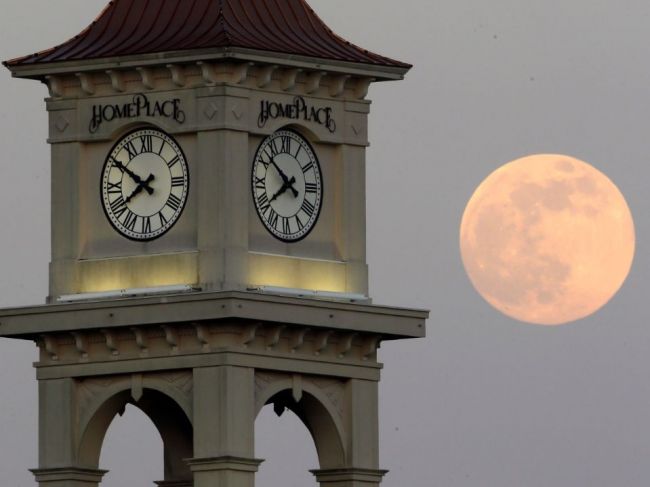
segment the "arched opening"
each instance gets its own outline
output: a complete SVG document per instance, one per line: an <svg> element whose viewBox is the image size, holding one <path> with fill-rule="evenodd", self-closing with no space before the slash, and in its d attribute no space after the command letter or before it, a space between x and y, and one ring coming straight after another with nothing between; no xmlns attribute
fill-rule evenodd
<svg viewBox="0 0 650 487"><path fill-rule="evenodd" d="M115 394L103 402L96 410L87 424L82 435L78 454L81 464L94 468L98 468L100 453L105 440L107 431L116 416L124 413L129 405L136 407L149 418L162 440L163 446L163 471L157 481L163 480L176 483L187 482L191 484L192 474L184 460L193 456L193 436L192 425L182 408L170 397L158 391L151 389L144 389L138 400L134 399L130 390L125 390ZM127 448L134 459L147 454L143 448L146 446L136 442Z"/></svg>
<svg viewBox="0 0 650 487"><path fill-rule="evenodd" d="M101 449L100 468L108 471L101 483L101 487L122 487L127 486L138 487L153 486L155 481L161 480L164 476L163 445L161 436L149 418L138 408L129 404L121 417L115 417L108 430Z"/></svg>
<svg viewBox="0 0 650 487"><path fill-rule="evenodd" d="M263 408L256 421L255 442L255 456L265 460L261 465L255 479L256 487L272 487L276 486L291 487L306 487L318 485L314 477L309 470L318 468L318 456L312 439L308 431L297 416L290 410L284 412L281 417L277 417L272 405Z"/></svg>
<svg viewBox="0 0 650 487"><path fill-rule="evenodd" d="M260 487L281 485L290 486L318 485L315 479L308 471L312 469L342 467L344 463L344 451L340 427L336 422L331 410L322 399L306 391L302 392L297 401L292 389L282 389L272 394L265 402L266 407L261 410L256 423L256 456L265 459L257 475L257 481Z"/></svg>

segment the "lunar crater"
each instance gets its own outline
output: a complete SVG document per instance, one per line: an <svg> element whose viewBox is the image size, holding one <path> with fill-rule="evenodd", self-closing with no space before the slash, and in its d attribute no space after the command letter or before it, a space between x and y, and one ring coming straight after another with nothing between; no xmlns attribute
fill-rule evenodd
<svg viewBox="0 0 650 487"><path fill-rule="evenodd" d="M621 193L605 175L586 163L566 156L540 155L521 159L505 165L493 173L478 187L467 206L461 223L460 242L463 264L475 288L491 305L515 319L540 324L560 324L578 319L597 311L617 292L628 274L634 254L634 227L630 211Z"/></svg>

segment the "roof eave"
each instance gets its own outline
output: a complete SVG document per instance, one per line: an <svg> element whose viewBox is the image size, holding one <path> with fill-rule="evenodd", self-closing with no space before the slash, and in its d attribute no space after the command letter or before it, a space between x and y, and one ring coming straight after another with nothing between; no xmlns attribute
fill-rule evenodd
<svg viewBox="0 0 650 487"><path fill-rule="evenodd" d="M405 74L411 69L411 65L386 65L333 60L293 54L281 53L234 47L212 48L202 50L182 51L170 51L158 53L92 59L15 65L8 61L3 63L12 73L13 77L28 79L43 80L48 76L114 69L126 69L138 67L174 64L187 64L199 62L216 62L229 60L267 64L274 64L308 70L320 70L334 73L373 78L377 81L388 81L404 79Z"/></svg>
<svg viewBox="0 0 650 487"><path fill-rule="evenodd" d="M372 304L346 303L308 298L291 297L250 292L226 291L222 292L201 292L176 295L141 297L104 301L46 305L0 310L0 337L24 339L33 339L47 333L122 328L142 325L173 324L237 319L263 321L294 325L331 328L381 334L385 340L425 337L426 333L425 323L430 313L425 310L380 306Z"/></svg>

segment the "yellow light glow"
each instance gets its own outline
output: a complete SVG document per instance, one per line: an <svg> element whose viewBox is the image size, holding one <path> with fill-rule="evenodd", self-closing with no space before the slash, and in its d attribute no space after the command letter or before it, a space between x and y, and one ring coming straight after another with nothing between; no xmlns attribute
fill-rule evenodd
<svg viewBox="0 0 650 487"><path fill-rule="evenodd" d="M79 279L79 293L110 291L124 289L155 287L182 284L196 284L198 280L198 253L194 252L172 254L119 258L85 261L79 263L78 271Z"/></svg>
<svg viewBox="0 0 650 487"><path fill-rule="evenodd" d="M530 323L556 325L586 317L601 308L615 295L628 275L634 255L635 239L633 219L623 196L615 185L603 174L585 162L563 155L535 155L516 160L497 169L476 190L465 209L460 230L460 245L463 263L473 285L486 301L508 316Z"/></svg>
<svg viewBox="0 0 650 487"><path fill-rule="evenodd" d="M249 282L252 287L267 286L325 291L332 292L346 292L346 264L338 262L300 259L262 254L250 254L249 267Z"/></svg>

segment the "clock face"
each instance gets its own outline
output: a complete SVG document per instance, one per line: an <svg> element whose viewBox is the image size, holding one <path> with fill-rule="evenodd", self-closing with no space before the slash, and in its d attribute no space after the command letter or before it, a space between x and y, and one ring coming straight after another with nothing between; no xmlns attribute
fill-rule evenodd
<svg viewBox="0 0 650 487"><path fill-rule="evenodd" d="M277 238L287 242L296 242L306 237L316 224L322 204L322 178L319 162L309 143L298 133L288 130L280 130L265 139L261 144L255 156L252 172L252 195L257 212L262 222L269 232Z"/></svg>
<svg viewBox="0 0 650 487"><path fill-rule="evenodd" d="M158 238L170 229L180 217L186 203L189 189L189 174L186 159L181 149L174 139L160 130L147 128L131 132L117 142L106 159L101 178L101 194L104 211L112 226L122 235L132 240L145 241Z"/></svg>

